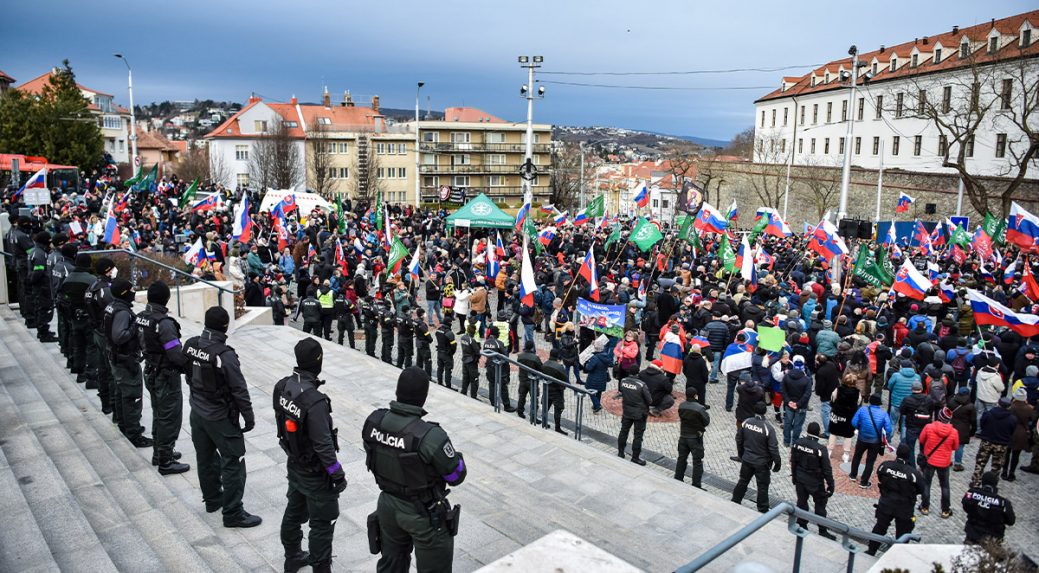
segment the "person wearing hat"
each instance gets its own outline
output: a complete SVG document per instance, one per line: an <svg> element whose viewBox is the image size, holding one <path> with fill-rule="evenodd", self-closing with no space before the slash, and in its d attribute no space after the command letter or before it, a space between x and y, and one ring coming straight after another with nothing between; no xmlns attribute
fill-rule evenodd
<svg viewBox="0 0 1039 573"><path fill-rule="evenodd" d="M859 483L862 489L867 489L872 486L871 478L874 464L876 459L893 435L893 426L890 418L885 410L881 407L882 399L878 393L870 396L868 405L862 405L854 415L851 424L858 432L858 438L853 455L849 477L853 482L857 479L859 467L862 457L866 455L866 464Z"/></svg>
<svg viewBox="0 0 1039 573"><path fill-rule="evenodd" d="M387 364L392 364L392 353L395 331L396 333L396 316L394 311L391 307L389 301L384 297L377 300L377 305L381 339L380 359Z"/></svg>
<svg viewBox="0 0 1039 573"><path fill-rule="evenodd" d="M641 457L643 437L646 427L652 399L649 387L641 376L627 376L618 383L619 397L622 401L622 414L621 427L618 436L618 456L622 458L626 457L626 448L629 433L634 426L634 434L632 444L632 454L631 461L636 464L645 466L646 462Z"/></svg>
<svg viewBox="0 0 1039 573"><path fill-rule="evenodd" d="M686 379L686 388L691 387L695 389L696 396L696 400L707 409L710 407L705 402L705 396L707 388L709 373L707 365L707 361L702 354L702 349L700 345L694 342L690 347L689 351L683 359L683 373Z"/></svg>
<svg viewBox="0 0 1039 573"><path fill-rule="evenodd" d="M187 465L177 462L181 454L175 451L175 443L182 427L182 410L181 373L187 361L182 351L183 347L180 340L180 324L168 312L166 305L170 298L170 288L162 281L157 281L148 287L146 309L136 316L145 360L144 375L145 385L149 391L153 412L153 425L152 430L154 443L152 463L162 475L182 473L191 468Z"/></svg>
<svg viewBox="0 0 1039 573"><path fill-rule="evenodd" d="M71 372L77 374L77 382L81 383L88 379L94 380L87 372L87 346L92 345L89 318L87 312L85 295L89 287L97 279L90 273L92 262L89 255L81 253L75 256L75 265L62 282L59 291L59 297L64 301L68 323L68 334L67 341Z"/></svg>
<svg viewBox="0 0 1039 573"><path fill-rule="evenodd" d="M982 475L990 462L992 471L999 475L1001 471L1005 460L1008 447L1018 423L1016 418L1010 411L1011 399L1007 397L1000 397L997 402L996 406L982 414L979 425L980 429L977 436L981 441L975 461L975 467L971 482L971 486L978 486Z"/></svg>
<svg viewBox="0 0 1039 573"><path fill-rule="evenodd" d="M191 413L189 418L193 444L196 451L196 465L206 510L211 513L222 509L224 527L254 527L261 523L263 519L245 511L242 502L246 478L244 433L251 431L256 423L247 386L236 351L226 344L230 316L224 308L214 305L205 312L203 333L184 342L184 353L188 363Z"/></svg>
<svg viewBox="0 0 1039 573"><path fill-rule="evenodd" d="M19 312L24 319L27 328L35 328L35 317L30 311L30 294L27 283L29 274L28 255L34 244L29 235L31 228L31 220L27 217L20 217L13 214L10 218L11 228L6 239L6 244L13 256L14 262L16 293L16 300L19 304Z"/></svg>
<svg viewBox="0 0 1039 573"><path fill-rule="evenodd" d="M949 477L949 472L954 453L960 446L958 431L951 425L953 413L949 408L943 408L936 414L936 420L926 425L921 432L919 441L920 447L919 464L924 480L924 488L921 499L920 511L924 516L929 514L930 491L933 478L937 473L941 491L941 517L945 519L951 516Z"/></svg>
<svg viewBox="0 0 1039 573"><path fill-rule="evenodd" d="M1003 541L1006 527L1015 525L1016 517L1010 500L998 494L998 487L999 477L997 471L988 471L983 474L979 485L971 487L962 498L961 504L966 515L964 544L979 544L988 540Z"/></svg>
<svg viewBox="0 0 1039 573"><path fill-rule="evenodd" d="M892 427L900 429L900 441L905 441L907 428L901 408L902 402L913 393L913 388L919 385L922 392L922 380L915 370L911 360L902 360L899 370L892 375L887 382L886 387L890 392L889 412L892 419Z"/></svg>
<svg viewBox="0 0 1039 573"><path fill-rule="evenodd" d="M883 462L877 469L877 478L879 483L880 497L876 505L875 514L877 521L871 532L882 536L886 534L892 521L894 521L896 538L913 531L915 524L914 516L917 496L922 495L924 490L924 480L920 472L908 463L908 458L915 452L907 443L900 443L896 451L896 459ZM870 541L866 554L875 555L881 545L877 542Z"/></svg>
<svg viewBox="0 0 1039 573"><path fill-rule="evenodd" d="M807 412L813 389L813 379L806 369L804 357L796 354L791 361L792 366L783 377L780 386L780 392L783 398L783 443L785 447L790 447L793 442L799 439Z"/></svg>
<svg viewBox="0 0 1039 573"><path fill-rule="evenodd" d="M284 571L293 573L310 564L315 572L331 572L332 546L335 524L339 516L338 498L348 485L341 463L337 459L338 443L332 417L331 400L319 388L325 382L317 377L322 370L323 352L320 342L308 336L300 341L294 347L296 363L293 373L277 382L273 392L273 404L279 444L287 456L287 503L281 526L281 539L285 554ZM309 523L309 554L302 550L302 523Z"/></svg>
<svg viewBox="0 0 1039 573"><path fill-rule="evenodd" d="M796 503L797 507L807 511L809 496L813 501L816 514L825 518L828 499L832 496L835 490L835 483L827 447L819 442L821 431L820 425L815 421L808 423L806 436L795 440L791 448L790 459L791 474L797 497ZM837 538L823 526L819 526L819 535L832 540ZM804 529L807 525L807 520L798 520L798 525Z"/></svg>
<svg viewBox="0 0 1039 573"><path fill-rule="evenodd" d="M593 415L597 415L602 411L601 401L602 393L606 390L610 375L610 370L615 360L612 350L612 345L605 342L604 337L600 336L593 341L591 345L594 352L583 366L583 370L587 375L584 382L585 387L592 392L591 397Z"/></svg>
<svg viewBox="0 0 1039 573"><path fill-rule="evenodd" d="M941 406L935 404L930 395L924 393L923 383L914 381L912 385L912 393L902 401L899 411L905 427L904 440L911 448L915 446L922 431L932 420L935 408ZM909 463L915 467L916 460L910 455Z"/></svg>
<svg viewBox="0 0 1039 573"><path fill-rule="evenodd" d="M523 352L519 353L516 360L522 365L532 370L533 374L521 367L518 372L519 382L516 412L518 417L524 418L529 395L532 399L536 399L537 395L536 391L531 393L531 384L537 384L538 373L542 371L543 363L536 353L534 340L526 340L524 344ZM535 404L531 409L534 411L538 410Z"/></svg>
<svg viewBox="0 0 1039 573"><path fill-rule="evenodd" d="M974 361L978 368L975 377L974 389L979 420L987 411L995 408L998 401L1006 389L1003 375L999 370L1000 362L997 358L981 355L975 357Z"/></svg>
<svg viewBox="0 0 1039 573"><path fill-rule="evenodd" d="M50 323L54 314L49 278L47 271L47 261L50 248L51 235L46 231L41 231L34 236L35 243L28 253L28 263L27 286L33 326L37 331L37 337L39 341L44 343L57 342L58 338L50 331Z"/></svg>
<svg viewBox="0 0 1039 573"><path fill-rule="evenodd" d="M97 388L103 414L113 414L113 422L119 422L112 405L112 379L111 364L108 358L108 343L102 327L105 309L112 301L111 284L118 274L118 270L111 259L103 256L94 263L96 278L84 295L84 299L90 325L92 329L91 338L92 343L87 349L86 354L88 375L95 374L87 378L86 389Z"/></svg>
<svg viewBox="0 0 1039 573"><path fill-rule="evenodd" d="M424 408L429 388L429 377L420 368L410 367L401 372L397 384L395 401L391 401L388 409L378 408L366 419L362 431L367 466L381 491L375 512L368 516L368 532L370 549L373 554L382 553L377 565L377 571L406 572L410 566L412 547L416 553L416 567L418 571L451 571L453 561L453 538L458 532L460 506L452 507L447 498L446 486L457 486L463 483L467 475L467 468L462 453L456 450L442 427L421 419L427 412Z"/></svg>
<svg viewBox="0 0 1039 573"><path fill-rule="evenodd" d="M688 457L692 454L692 486L702 489L703 460L705 453L703 437L710 422L710 417L705 407L697 396L698 389L693 386L686 386L686 399L678 408L678 414L680 421L680 432L678 446L678 455L674 478L680 481L684 481Z"/></svg>
<svg viewBox="0 0 1039 573"><path fill-rule="evenodd" d="M959 440L959 445L954 454L953 472L959 472L964 471L963 458L965 447L977 433L977 418L975 406L970 397L971 389L967 386L962 386L950 400L948 406L951 411L951 424L958 434Z"/></svg>
<svg viewBox="0 0 1039 573"><path fill-rule="evenodd" d="M113 302L106 307L103 322L103 328L108 346L113 378L112 393L112 401L114 412L119 421L119 429L135 447L142 448L153 446L153 440L143 435L144 428L141 424L143 386L140 367L141 351L138 327L136 321L136 316L131 307L134 297L132 283L122 278L113 280L111 287Z"/></svg>
<svg viewBox="0 0 1039 573"><path fill-rule="evenodd" d="M1019 464L1020 456L1022 451L1028 449L1031 429L1034 425L1035 419L1035 409L1027 402L1028 395L1025 387L1019 387L1012 393L1012 401L1009 410L1016 420L1017 424L1014 429L1008 448L1001 477L1006 481L1016 481L1015 472Z"/></svg>
<svg viewBox="0 0 1039 573"><path fill-rule="evenodd" d="M416 325L412 315L411 307L408 303L403 303L398 310L398 314L395 318L395 322L398 345L397 346L397 355L396 366L401 369L409 367L413 364L414 352L414 337Z"/></svg>
<svg viewBox="0 0 1039 573"><path fill-rule="evenodd" d="M322 310L321 303L317 297L318 291L316 286L310 286L307 289L305 298L299 302L294 316L291 320L296 321L301 314L303 318L302 332L321 337L321 322L322 318L321 314Z"/></svg>
<svg viewBox="0 0 1039 573"><path fill-rule="evenodd" d="M68 303L61 291L61 285L75 268L73 262L77 254L77 250L75 245L65 243L65 235L59 235L62 244L52 252L48 258L48 265L51 295L54 301L57 317L57 325L59 349L67 359L66 368L71 369L71 360L69 338L71 326ZM57 239L54 245L58 245Z"/></svg>
<svg viewBox="0 0 1039 573"><path fill-rule="evenodd" d="M510 402L508 387L511 367L507 359L509 352L508 347L499 339L500 331L497 325L492 324L488 330L488 335L482 346L482 350L498 353L502 357L487 357L484 364L488 383L489 400L492 405L497 406L498 391L500 387L500 398L504 411L511 413L516 411Z"/></svg>
<svg viewBox="0 0 1039 573"><path fill-rule="evenodd" d="M762 513L769 511L769 488L771 477L769 472L778 473L781 468L781 458L778 446L777 432L764 418L767 409L763 401L753 405L753 416L743 422L735 436L738 456L741 465L739 479L733 491L731 501L740 504L745 495L751 477L755 477L757 493L757 510Z"/></svg>

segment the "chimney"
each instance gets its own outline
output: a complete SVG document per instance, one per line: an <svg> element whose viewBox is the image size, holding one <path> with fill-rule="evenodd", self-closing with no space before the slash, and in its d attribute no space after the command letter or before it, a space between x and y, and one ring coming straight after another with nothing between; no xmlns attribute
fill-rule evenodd
<svg viewBox="0 0 1039 573"><path fill-rule="evenodd" d="M953 26L952 30L952 34L957 34L959 31L959 26Z"/></svg>
<svg viewBox="0 0 1039 573"><path fill-rule="evenodd" d="M294 95L293 95L290 100L290 104L295 106L296 105L298 104L298 100L296 96Z"/></svg>
<svg viewBox="0 0 1039 573"><path fill-rule="evenodd" d="M252 93L248 100L249 105L250 104L257 103L262 101L262 98Z"/></svg>
<svg viewBox="0 0 1039 573"><path fill-rule="evenodd" d="M880 53L884 53L886 49L884 45L881 45L879 51Z"/></svg>
<svg viewBox="0 0 1039 573"><path fill-rule="evenodd" d="M379 97L378 95L374 95L373 97L372 95L371 106L372 110L376 113L379 113Z"/></svg>
<svg viewBox="0 0 1039 573"><path fill-rule="evenodd" d="M330 96L328 91L327 86L324 87L323 96L323 104L325 108L330 108Z"/></svg>
<svg viewBox="0 0 1039 573"><path fill-rule="evenodd" d="M928 37L925 36L923 39L923 43L924 45L928 45L929 44L929 40Z"/></svg>
<svg viewBox="0 0 1039 573"><path fill-rule="evenodd" d="M343 107L354 107L354 102L353 102L351 94L349 90L345 90L343 98Z"/></svg>
<svg viewBox="0 0 1039 573"><path fill-rule="evenodd" d="M914 45L918 44L919 40L919 38L914 38Z"/></svg>

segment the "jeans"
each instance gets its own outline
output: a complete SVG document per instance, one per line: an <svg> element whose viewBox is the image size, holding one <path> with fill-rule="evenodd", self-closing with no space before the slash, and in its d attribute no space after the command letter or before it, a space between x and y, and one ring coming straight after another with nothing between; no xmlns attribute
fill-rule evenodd
<svg viewBox="0 0 1039 573"><path fill-rule="evenodd" d="M438 323L443 323L443 317L441 313L441 305L440 301L427 301L427 316L431 317L436 316Z"/></svg>
<svg viewBox="0 0 1039 573"><path fill-rule="evenodd" d="M735 399L735 390L738 380L739 375L741 371L735 371L727 374L726 379L727 389L726 387L725 407L726 411L731 411L733 407Z"/></svg>
<svg viewBox="0 0 1039 573"><path fill-rule="evenodd" d="M984 413L989 410L996 408L996 403L977 400L976 402L977 418L977 422L979 429L981 424L981 419Z"/></svg>
<svg viewBox="0 0 1039 573"><path fill-rule="evenodd" d="M951 510L950 500L949 467L937 468L928 464L924 464L922 470L924 481L924 490L921 499L921 508L930 508L930 492L933 478L937 473L941 491L941 508L943 512L947 512Z"/></svg>
<svg viewBox="0 0 1039 573"><path fill-rule="evenodd" d="M593 411L597 411L601 409L601 396L602 392L598 390L590 389L589 388L591 404L592 402Z"/></svg>
<svg viewBox="0 0 1039 573"><path fill-rule="evenodd" d="M534 342L535 324L531 323L532 324L523 324L524 332L524 343L529 342Z"/></svg>
<svg viewBox="0 0 1039 573"><path fill-rule="evenodd" d="M713 352L712 367L709 382L716 383L718 379L720 365L722 352L716 351Z"/></svg>
<svg viewBox="0 0 1039 573"><path fill-rule="evenodd" d="M916 467L916 447L919 436L922 431L922 428L917 427L907 428L904 434L903 439L900 443L905 443L909 445L911 453L907 461L911 467Z"/></svg>
<svg viewBox="0 0 1039 573"><path fill-rule="evenodd" d="M863 454L867 455L864 470L861 475L860 484L863 485L870 483L870 479L872 475L875 461L883 446L881 443L871 443L863 442L861 439L856 442L851 466L850 477L854 478L859 475L858 470Z"/></svg>
<svg viewBox="0 0 1039 573"><path fill-rule="evenodd" d="M823 401L820 405L821 426L824 435L829 436L829 425L830 421L829 419L831 411L831 401Z"/></svg>
<svg viewBox="0 0 1039 573"><path fill-rule="evenodd" d="M906 440L905 435L906 430L905 425L905 419L900 412L896 408L892 407L892 409L889 413L893 430L899 431L900 443Z"/></svg>
<svg viewBox="0 0 1039 573"><path fill-rule="evenodd" d="M789 446L800 437L805 419L806 413L804 409L793 410L784 404L783 431L783 441L785 446Z"/></svg>
<svg viewBox="0 0 1039 573"><path fill-rule="evenodd" d="M965 445L961 444L955 451L954 456L954 463L962 466Z"/></svg>
<svg viewBox="0 0 1039 573"><path fill-rule="evenodd" d="M570 382L569 376L571 369L573 372L576 383L580 385L584 383L581 381L580 372L580 367L576 364L568 364L564 366L564 370L567 376L567 382Z"/></svg>

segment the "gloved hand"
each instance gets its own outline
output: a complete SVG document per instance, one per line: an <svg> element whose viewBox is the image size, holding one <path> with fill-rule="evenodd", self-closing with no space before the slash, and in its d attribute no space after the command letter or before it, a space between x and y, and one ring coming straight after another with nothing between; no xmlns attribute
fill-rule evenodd
<svg viewBox="0 0 1039 573"><path fill-rule="evenodd" d="M830 487L826 489L826 495L827 497L831 497L834 495L835 491L833 486L830 486Z"/></svg>
<svg viewBox="0 0 1039 573"><path fill-rule="evenodd" d="M332 479L332 486L333 490L337 493L341 493L347 489L348 482L345 476L342 472L338 472Z"/></svg>
<svg viewBox="0 0 1039 573"><path fill-rule="evenodd" d="M777 473L779 472L781 468L781 463L778 461L773 462L772 471L773 473Z"/></svg>
<svg viewBox="0 0 1039 573"><path fill-rule="evenodd" d="M247 433L252 430L255 426L255 424L254 420L250 419L249 419L245 421L243 429L242 428L243 433Z"/></svg>

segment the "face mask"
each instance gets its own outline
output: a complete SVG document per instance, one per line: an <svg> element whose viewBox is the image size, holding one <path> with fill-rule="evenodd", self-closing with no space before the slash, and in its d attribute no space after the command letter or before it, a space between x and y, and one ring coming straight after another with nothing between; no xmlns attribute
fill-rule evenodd
<svg viewBox="0 0 1039 573"><path fill-rule="evenodd" d="M109 275L111 279L113 279L117 278L118 274L118 269L119 268L113 267Z"/></svg>

